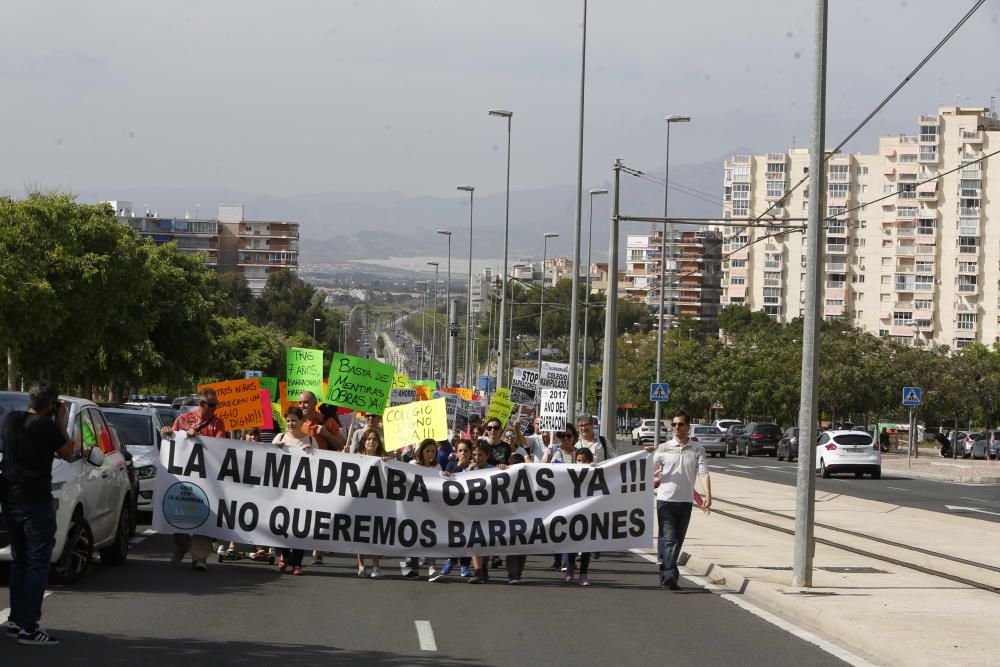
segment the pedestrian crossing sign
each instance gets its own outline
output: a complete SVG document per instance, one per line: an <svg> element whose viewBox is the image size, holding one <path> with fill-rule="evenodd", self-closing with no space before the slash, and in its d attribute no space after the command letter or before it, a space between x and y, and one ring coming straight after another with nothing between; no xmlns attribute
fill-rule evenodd
<svg viewBox="0 0 1000 667"><path fill-rule="evenodd" d="M668 401L669 395L669 383L652 383L650 387L650 401L657 402L664 402Z"/></svg>
<svg viewBox="0 0 1000 667"><path fill-rule="evenodd" d="M922 392L920 387L904 387L902 394L902 404L905 406L917 406L921 405L922 400Z"/></svg>

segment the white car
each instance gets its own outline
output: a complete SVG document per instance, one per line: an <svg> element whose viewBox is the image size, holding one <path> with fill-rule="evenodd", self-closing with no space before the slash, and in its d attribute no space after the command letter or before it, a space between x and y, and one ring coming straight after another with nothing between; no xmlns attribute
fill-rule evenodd
<svg viewBox="0 0 1000 667"><path fill-rule="evenodd" d="M841 473L852 473L859 478L868 472L874 480L881 478L881 454L871 435L864 432L844 430L822 432L817 440L816 451L816 470L825 478Z"/></svg>
<svg viewBox="0 0 1000 667"><path fill-rule="evenodd" d="M647 443L654 443L655 437L655 419L643 419L640 425L633 430L631 436L633 446L641 446ZM664 423L661 427L661 441L665 442L669 437L670 430Z"/></svg>
<svg viewBox="0 0 1000 667"><path fill-rule="evenodd" d="M98 550L104 565L121 565L126 561L132 524L133 502L125 457L116 446L109 426L100 408L89 400L74 397L60 396L69 408L67 430L81 453L71 461L54 460L52 470L52 492L57 524L50 577L54 583L75 583L87 572L94 550ZM27 410L28 394L19 392L0 392L0 423L11 410ZM0 561L11 561L9 538L5 524L0 517ZM0 457L3 450L3 443L0 439Z"/></svg>
<svg viewBox="0 0 1000 667"><path fill-rule="evenodd" d="M165 426L171 426L173 422L157 408L150 406L129 405L120 406L110 406L103 408L103 412L110 423L119 431L128 451L132 456L132 463L137 475L139 484L139 495L136 509L140 512L152 512L152 500L160 438L160 429Z"/></svg>
<svg viewBox="0 0 1000 667"><path fill-rule="evenodd" d="M711 424L724 434L728 430L729 426L736 424L742 424L743 422L738 419L717 419Z"/></svg>

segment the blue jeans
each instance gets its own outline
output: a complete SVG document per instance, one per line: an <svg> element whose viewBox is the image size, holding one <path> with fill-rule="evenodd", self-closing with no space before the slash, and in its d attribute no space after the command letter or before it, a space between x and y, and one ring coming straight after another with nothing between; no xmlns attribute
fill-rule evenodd
<svg viewBox="0 0 1000 667"><path fill-rule="evenodd" d="M670 581L677 582L680 575L677 565L690 520L693 506L692 502L657 501L657 512L659 536L658 543L658 558L661 563L659 570L660 585L665 585Z"/></svg>
<svg viewBox="0 0 1000 667"><path fill-rule="evenodd" d="M55 540L56 522L54 506L49 503L22 505L5 505L3 510L11 543L12 561L10 575L10 619L24 631L35 632L41 617L41 609L49 572L50 562Z"/></svg>

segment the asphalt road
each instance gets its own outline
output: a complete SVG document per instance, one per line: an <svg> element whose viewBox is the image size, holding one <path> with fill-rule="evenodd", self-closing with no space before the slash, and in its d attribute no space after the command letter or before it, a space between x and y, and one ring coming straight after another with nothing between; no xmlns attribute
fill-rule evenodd
<svg viewBox="0 0 1000 667"><path fill-rule="evenodd" d="M547 666L685 664L739 664L743 666L785 664L831 665L845 664L827 652L684 580L685 591L672 593L657 587L654 566L632 554L606 554L591 565L591 588L565 584L558 573L547 570L551 557L530 557L523 585L510 587L499 572L487 586L471 586L455 575L442 582L403 579L384 562L384 580L358 580L352 557L328 557L325 566L307 567L305 577L282 575L272 566L245 561L210 564L207 574L169 564L170 536L152 535L134 547L124 568L95 566L77 587L54 587L44 606L43 624L63 640L59 647L25 647L0 636L4 667L44 664L81 665L234 665L445 665Z"/></svg>
<svg viewBox="0 0 1000 667"><path fill-rule="evenodd" d="M908 477L903 474L883 471L881 480L874 480L867 476L858 480L852 475L836 476L829 479L816 478L816 489L824 492L837 493L909 507L963 516L993 522L1000 522L1000 484L978 484L954 483ZM730 454L725 458L709 458L709 470L744 476L765 481L795 486L797 463L779 462L776 458L764 456L743 457ZM967 509L949 510L948 505ZM726 497L721 488L718 495Z"/></svg>

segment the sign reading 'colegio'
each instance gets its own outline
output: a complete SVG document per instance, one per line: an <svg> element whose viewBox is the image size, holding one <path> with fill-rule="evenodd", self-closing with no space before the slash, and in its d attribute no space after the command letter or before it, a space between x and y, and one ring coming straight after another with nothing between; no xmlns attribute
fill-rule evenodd
<svg viewBox="0 0 1000 667"><path fill-rule="evenodd" d="M367 457L313 449L305 450L234 440L177 435L161 444L154 494L154 529L163 532L191 532L240 543L392 556L452 556L618 550L650 546L653 520L652 467L644 450L596 465L514 465L504 470L488 469L443 477L438 470Z"/></svg>

